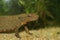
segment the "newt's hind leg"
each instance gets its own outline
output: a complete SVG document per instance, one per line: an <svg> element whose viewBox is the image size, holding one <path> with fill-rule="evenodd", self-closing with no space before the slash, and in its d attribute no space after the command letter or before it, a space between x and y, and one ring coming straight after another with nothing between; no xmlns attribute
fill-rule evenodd
<svg viewBox="0 0 60 40"><path fill-rule="evenodd" d="M22 38L20 37L18 32L16 32L15 35L17 38Z"/></svg>
<svg viewBox="0 0 60 40"><path fill-rule="evenodd" d="M15 36L18 38L22 38L19 36L19 32L18 31L20 27L19 27L15 29Z"/></svg>

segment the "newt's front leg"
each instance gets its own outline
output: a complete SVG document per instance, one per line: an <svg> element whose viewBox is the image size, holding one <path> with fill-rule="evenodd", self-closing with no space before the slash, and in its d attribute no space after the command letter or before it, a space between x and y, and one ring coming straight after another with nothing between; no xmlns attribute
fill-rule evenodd
<svg viewBox="0 0 60 40"><path fill-rule="evenodd" d="M27 34L28 33L30 35L34 35L36 37L40 37L32 33L30 33L28 28L25 24L24 28Z"/></svg>
<svg viewBox="0 0 60 40"><path fill-rule="evenodd" d="M32 33L30 33L28 28L25 24L24 28L27 34L28 33L30 35L32 35Z"/></svg>

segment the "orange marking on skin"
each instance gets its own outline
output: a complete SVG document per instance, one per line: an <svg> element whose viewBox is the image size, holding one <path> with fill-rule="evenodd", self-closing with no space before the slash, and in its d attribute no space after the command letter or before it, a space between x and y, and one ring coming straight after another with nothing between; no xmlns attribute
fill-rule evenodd
<svg viewBox="0 0 60 40"><path fill-rule="evenodd" d="M1 32L4 32L4 30L1 30Z"/></svg>
<svg viewBox="0 0 60 40"><path fill-rule="evenodd" d="M26 22L22 22L21 25L27 24L26 23Z"/></svg>
<svg viewBox="0 0 60 40"><path fill-rule="evenodd" d="M0 30L1 33L3 31L1 30Z"/></svg>

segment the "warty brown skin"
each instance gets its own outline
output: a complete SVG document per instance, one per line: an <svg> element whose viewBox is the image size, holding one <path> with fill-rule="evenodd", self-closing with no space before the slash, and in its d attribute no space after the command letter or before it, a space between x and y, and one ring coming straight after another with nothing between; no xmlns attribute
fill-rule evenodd
<svg viewBox="0 0 60 40"><path fill-rule="evenodd" d="M26 23L33 21L38 20L38 15L34 14L20 14L18 15L6 16L0 16L0 33L3 32L10 32L11 30L15 31L15 36L18 38L20 38L18 31L20 27L24 25L25 31L29 34L31 34L28 29L27 27L28 26L24 24L28 24Z"/></svg>

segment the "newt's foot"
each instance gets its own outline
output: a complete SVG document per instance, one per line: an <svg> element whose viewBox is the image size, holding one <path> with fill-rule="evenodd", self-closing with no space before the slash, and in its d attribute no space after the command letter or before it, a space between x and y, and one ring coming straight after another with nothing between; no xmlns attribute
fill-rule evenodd
<svg viewBox="0 0 60 40"><path fill-rule="evenodd" d="M34 34L29 32L29 33L27 34L32 35Z"/></svg>
<svg viewBox="0 0 60 40"><path fill-rule="evenodd" d="M15 33L15 35L16 37L21 39L21 38L18 33Z"/></svg>

